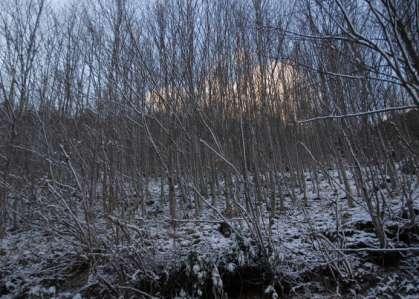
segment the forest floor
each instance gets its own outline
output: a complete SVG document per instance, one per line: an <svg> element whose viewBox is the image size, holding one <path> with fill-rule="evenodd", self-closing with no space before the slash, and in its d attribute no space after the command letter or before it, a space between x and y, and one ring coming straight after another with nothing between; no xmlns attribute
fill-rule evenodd
<svg viewBox="0 0 419 299"><path fill-rule="evenodd" d="M267 228L269 211L263 211L259 225L267 251L262 251L253 237L245 220L238 216L229 220L233 226L233 231L213 212L213 207L222 212L224 206L220 204L204 210L203 216L196 218L192 209L185 208L179 211L176 232L171 234L168 207L160 205L160 186L151 183L149 189L151 197L147 202L145 215L141 217L132 217L129 221L120 216L109 218L97 216L95 226L95 247L86 249L80 245L80 240L67 234L54 232L42 225L29 225L26 229L10 230L0 244L0 298L117 298L121 293L124 298L175 298L228 298L253 298L419 298L419 243L418 216L415 226L411 226L402 211L399 195L395 194L387 200L384 219L389 247L417 249L385 252L370 251L365 248L380 248L366 207L360 198L355 198L356 208L347 207L344 192L331 187L324 178L319 192L312 192L311 180L307 178L307 204L303 204L303 194L298 194L299 199L295 202L286 196L286 210L276 213L271 228ZM419 215L419 187L416 182L412 195Z"/></svg>

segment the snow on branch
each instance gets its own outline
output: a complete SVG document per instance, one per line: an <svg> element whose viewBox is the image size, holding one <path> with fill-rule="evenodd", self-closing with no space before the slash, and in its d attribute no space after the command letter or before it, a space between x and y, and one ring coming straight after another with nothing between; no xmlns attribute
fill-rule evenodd
<svg viewBox="0 0 419 299"><path fill-rule="evenodd" d="M380 109L367 111L348 114L342 115L334 115L320 116L312 118L299 121L297 122L300 124L304 124L310 122L322 120L333 119L340 119L349 118L368 115L387 112L392 111L404 110L413 109L418 109L419 107L418 105L409 105L405 106L391 107Z"/></svg>

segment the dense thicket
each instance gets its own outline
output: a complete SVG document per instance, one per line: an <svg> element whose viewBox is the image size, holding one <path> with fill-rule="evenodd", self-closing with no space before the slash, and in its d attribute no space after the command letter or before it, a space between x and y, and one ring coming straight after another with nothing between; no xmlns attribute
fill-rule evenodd
<svg viewBox="0 0 419 299"><path fill-rule="evenodd" d="M419 158L417 112L400 117L400 110L418 105L418 5L416 0L347 1L213 0L170 0L166 1L104 0L90 1L58 11L43 0L16 1L3 2L0 17L0 229L22 226L39 203L42 192L64 199L75 196L81 203L86 227L100 205L107 215L141 213L148 196L148 181L157 179L162 185L162 203L169 202L171 219L176 220L179 206L189 205L199 218L203 205L225 201L226 211L237 210L242 200L253 221L258 222L254 206L268 207L273 216L284 208L284 193L295 198L294 187L306 193L304 172L310 174L315 182L318 173L329 168L337 169L350 206L355 192L366 201L382 246L387 246L379 214L382 202L373 200L372 190L383 183L390 194L407 183L397 172L401 168L414 173ZM127 196L136 193L135 207L125 207ZM352 190L347 177L354 178L357 188ZM237 187L243 191L244 198L237 197ZM334 117L302 122L320 116Z"/></svg>

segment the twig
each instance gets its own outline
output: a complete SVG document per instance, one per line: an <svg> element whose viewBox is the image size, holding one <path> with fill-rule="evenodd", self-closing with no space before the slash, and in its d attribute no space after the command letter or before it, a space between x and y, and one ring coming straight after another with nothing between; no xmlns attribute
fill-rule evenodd
<svg viewBox="0 0 419 299"><path fill-rule="evenodd" d="M239 175L240 175L240 173L234 165L229 161L220 153L208 144L205 140L201 139L200 138L200 142L204 144L206 146L220 158L228 165Z"/></svg>
<svg viewBox="0 0 419 299"><path fill-rule="evenodd" d="M386 112L393 111L412 109L418 109L419 107L418 105L406 105L408 106L391 107L380 109L361 112L342 115L335 115L321 116L308 119L304 120L298 121L299 124L304 124L310 122L321 120L332 119L336 119L349 118L368 115Z"/></svg>
<svg viewBox="0 0 419 299"><path fill-rule="evenodd" d="M191 223L189 222L196 223L222 223L225 221L223 220L212 220L188 219L168 219L165 221L172 221L182 223ZM232 221L241 221L245 219L241 218L230 218L227 220Z"/></svg>
<svg viewBox="0 0 419 299"><path fill-rule="evenodd" d="M157 297L155 297L147 293L136 288L126 286L122 286L118 285L119 286L115 286L117 287L115 288L128 290L135 292L144 296L148 298L157 299Z"/></svg>
<svg viewBox="0 0 419 299"><path fill-rule="evenodd" d="M418 251L419 253L419 247L396 248L379 248L367 247L365 248L358 248L350 249L352 248L327 249L330 251L336 251L355 252L364 252L362 251L369 252L414 252Z"/></svg>

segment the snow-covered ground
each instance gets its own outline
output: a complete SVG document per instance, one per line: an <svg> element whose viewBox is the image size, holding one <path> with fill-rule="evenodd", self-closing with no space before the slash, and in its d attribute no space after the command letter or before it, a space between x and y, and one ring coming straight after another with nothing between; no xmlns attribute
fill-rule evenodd
<svg viewBox="0 0 419 299"><path fill-rule="evenodd" d="M268 212L261 206L262 216L258 223L262 233L263 243L268 250L263 253L251 233L243 214L231 219L221 219L214 208L221 212L225 208L222 199L212 208L204 208L201 216L195 219L193 210L184 209L178 212L178 219L175 233L171 232L168 207L159 205L160 187L155 183L151 183L149 189L151 198L146 207L146 216L132 217L129 221L116 215L108 219L96 216L95 231L95 248L82 248L76 239L38 225L26 229L10 231L0 245L0 298L111 298L121 294L132 298L144 296L167 297L221 297L220 292L228 293L230 298L273 298L277 295L298 298L325 298L346 297L419 298L419 249L419 232L414 230L406 233L402 230L408 223L401 213L401 200L398 194L388 200L384 217L389 246L411 248L399 254L391 252L383 256L376 252L364 249L379 247L368 212L362 198L355 198L356 205L353 209L347 206L343 189L333 188L325 178L321 179L320 193L314 192L311 180L307 178L307 205L303 204L303 194L298 194L298 201L294 203L290 197L286 196L286 209L276 214L270 230L268 226ZM413 184L412 198L418 203L419 187ZM233 225L233 232L223 224L225 220Z"/></svg>

